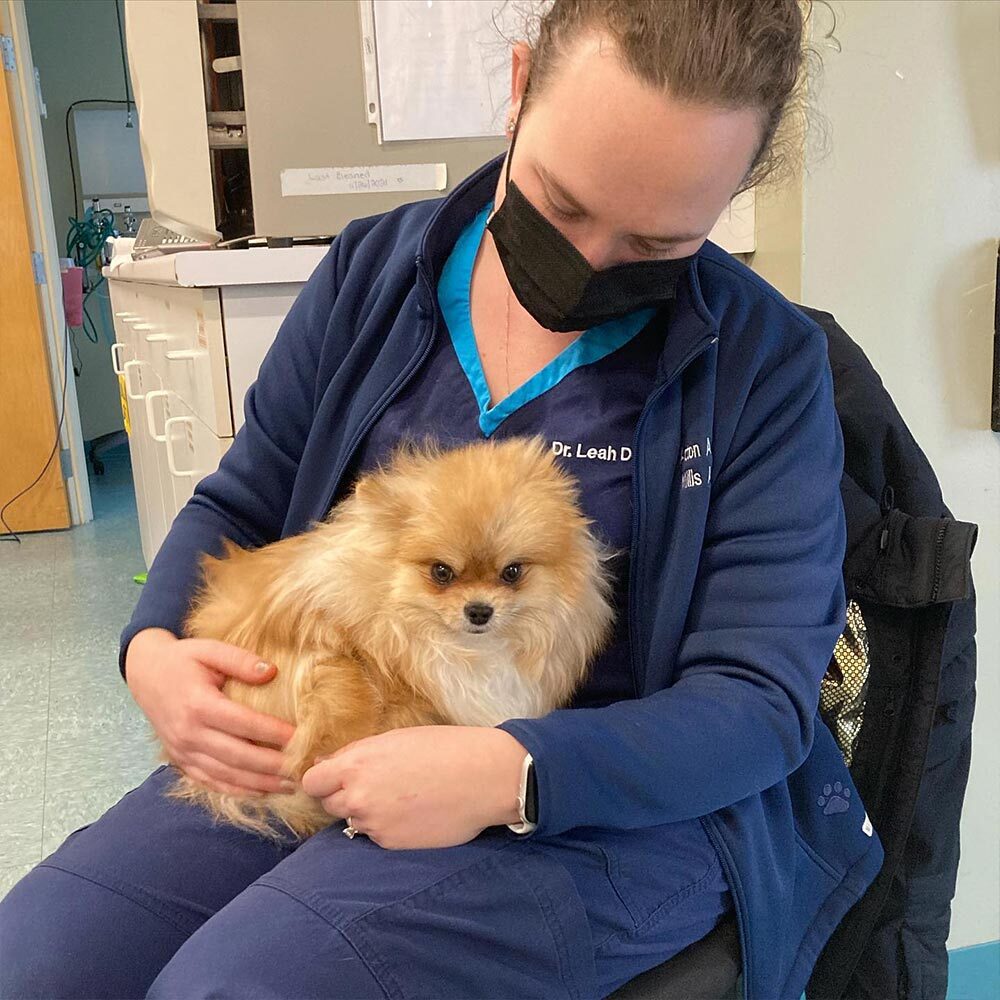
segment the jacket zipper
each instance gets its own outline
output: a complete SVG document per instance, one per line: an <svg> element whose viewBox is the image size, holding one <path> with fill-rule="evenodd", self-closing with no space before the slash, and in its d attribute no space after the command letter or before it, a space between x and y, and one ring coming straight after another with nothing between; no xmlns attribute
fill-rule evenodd
<svg viewBox="0 0 1000 1000"><path fill-rule="evenodd" d="M640 460L640 445L641 433L646 417L664 391L680 376L693 361L718 340L717 335L701 342L688 354L663 383L658 386L647 400L638 420L633 440L633 465L634 473L632 479L632 530L630 550L628 604L630 657L635 697L640 697L637 663L637 646L635 628L635 596L636 586L638 543L640 520L639 508L640 504L639 479L642 468Z"/></svg>
<svg viewBox="0 0 1000 1000"><path fill-rule="evenodd" d="M695 347L682 361L666 380L650 396L640 415L633 441L634 455L633 496L633 515L630 566L629 602L629 623L630 657L636 698L640 697L638 686L636 619L634 608L636 586L638 542L640 523L639 499L639 478L642 468L640 460L640 443L641 433L646 417L660 396L686 369L693 361L719 339L716 335ZM749 936L747 932L745 912L742 903L742 888L728 851L717 829L713 816L707 816L702 819L702 824L712 843L732 891L741 944L742 994L745 998L749 977Z"/></svg>
<svg viewBox="0 0 1000 1000"><path fill-rule="evenodd" d="M340 487L341 480L363 437L407 384L426 359L432 347L437 323L436 311L433 306L426 314L429 321L430 332L418 354L413 356L394 386L390 388L376 406L362 421L353 437L336 471L332 496L328 498L326 509L329 510ZM427 282L427 277L423 270L423 256L417 256L415 261L418 274ZM424 313L423 307L418 305L418 309Z"/></svg>

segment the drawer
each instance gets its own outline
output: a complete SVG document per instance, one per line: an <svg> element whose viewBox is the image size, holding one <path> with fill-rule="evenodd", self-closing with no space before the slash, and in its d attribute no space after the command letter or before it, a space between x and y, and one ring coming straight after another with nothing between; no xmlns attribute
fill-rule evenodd
<svg viewBox="0 0 1000 1000"><path fill-rule="evenodd" d="M200 480L216 470L221 459L234 439L215 434L184 401L175 395L150 398L149 404L163 447L170 476L176 482L174 515L192 495L195 487ZM156 412L158 402L163 407L162 425Z"/></svg>
<svg viewBox="0 0 1000 1000"><path fill-rule="evenodd" d="M138 356L149 363L160 377L164 388L170 388L217 436L228 437L233 435L232 413L219 292L214 288L187 288L119 281L123 291L121 298L131 300L119 318L131 328Z"/></svg>
<svg viewBox="0 0 1000 1000"><path fill-rule="evenodd" d="M129 440L144 556L149 566L177 515L191 497L198 481L215 470L222 456L232 442L232 438L216 435L173 390L163 388L163 381L148 362L134 359L125 362L122 368L129 410L131 431ZM120 350L124 355L129 347L123 346Z"/></svg>
<svg viewBox="0 0 1000 1000"><path fill-rule="evenodd" d="M177 454L185 454L187 437L215 437L183 401L171 389L158 389L147 393L144 400L145 447L149 450L159 477L159 486L165 509L166 530L168 530L175 516L191 497L197 478L176 472L193 466L191 462L178 463ZM185 421L173 418L189 418L197 422L193 430L188 432ZM206 469L202 474L212 471L213 466Z"/></svg>

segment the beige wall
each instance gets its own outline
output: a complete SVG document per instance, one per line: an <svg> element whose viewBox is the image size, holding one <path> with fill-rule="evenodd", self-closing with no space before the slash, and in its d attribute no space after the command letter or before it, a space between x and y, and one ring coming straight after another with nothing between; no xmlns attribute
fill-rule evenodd
<svg viewBox="0 0 1000 1000"><path fill-rule="evenodd" d="M957 517L981 525L974 566L979 612L979 674L972 771L962 830L962 858L949 948L998 939L1000 887L997 844L1000 831L997 778L1000 771L1000 533L1000 436L989 431L995 270L1000 221L1000 4L989 0L850 0L834 3L841 53L827 47L820 104L830 127L831 153L808 171L804 182L802 232L802 302L831 311L865 350L940 477L946 502Z"/></svg>
<svg viewBox="0 0 1000 1000"><path fill-rule="evenodd" d="M803 180L801 172L797 172L777 186L767 182L756 189L755 252L749 256L748 262L752 269L794 302L801 302L802 284L802 260Z"/></svg>
<svg viewBox="0 0 1000 1000"><path fill-rule="evenodd" d="M73 210L73 197L65 128L66 109L73 101L94 98L124 100L125 91L114 0L25 0L32 56L40 75L42 96L47 108L47 117L41 121L59 255L64 255L69 216L80 214ZM89 439L122 428L117 382L110 364L108 332L102 328L102 304L96 300L107 291L105 285L88 300L88 310L102 336L98 345L91 344L80 330L75 337L83 372L76 382L83 437Z"/></svg>

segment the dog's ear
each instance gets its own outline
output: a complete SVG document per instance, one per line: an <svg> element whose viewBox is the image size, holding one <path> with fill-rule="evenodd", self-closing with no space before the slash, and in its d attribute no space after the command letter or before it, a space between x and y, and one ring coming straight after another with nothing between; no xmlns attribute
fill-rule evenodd
<svg viewBox="0 0 1000 1000"><path fill-rule="evenodd" d="M430 463L440 458L442 453L438 444L431 438L418 441L408 434L396 447L385 463L360 477L354 488L354 494L360 504L388 515L401 517L418 506L418 494L423 480L422 474Z"/></svg>
<svg viewBox="0 0 1000 1000"><path fill-rule="evenodd" d="M399 513L402 507L402 498L400 494L399 484L396 477L380 471L369 473L361 477L354 486L354 495L358 503L367 508L376 510L382 514L395 515Z"/></svg>
<svg viewBox="0 0 1000 1000"><path fill-rule="evenodd" d="M378 502L383 492L381 485L378 481L379 477L377 473L364 475L354 484L353 491L354 496L363 504L374 504Z"/></svg>

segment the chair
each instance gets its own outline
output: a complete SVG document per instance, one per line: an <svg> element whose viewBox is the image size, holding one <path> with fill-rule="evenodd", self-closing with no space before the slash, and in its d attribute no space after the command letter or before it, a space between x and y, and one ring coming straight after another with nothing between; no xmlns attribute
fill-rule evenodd
<svg viewBox="0 0 1000 1000"><path fill-rule="evenodd" d="M663 963L639 975L622 986L611 995L607 1000L736 1000L742 991L740 983L742 960L735 916L731 914L706 936Z"/></svg>

